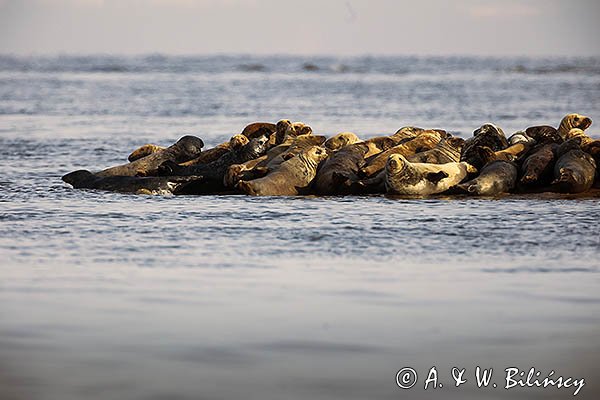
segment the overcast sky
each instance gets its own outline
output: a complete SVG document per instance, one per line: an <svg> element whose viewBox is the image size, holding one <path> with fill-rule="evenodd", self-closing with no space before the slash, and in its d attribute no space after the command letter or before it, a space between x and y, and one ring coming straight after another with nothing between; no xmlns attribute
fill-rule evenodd
<svg viewBox="0 0 600 400"><path fill-rule="evenodd" d="M396 54L557 55L600 55L600 0L433 0L406 1L398 0L0 0L0 53L30 54L81 53L108 53L127 54L150 53L185 54L229 53L354 55L359 54Z"/></svg>

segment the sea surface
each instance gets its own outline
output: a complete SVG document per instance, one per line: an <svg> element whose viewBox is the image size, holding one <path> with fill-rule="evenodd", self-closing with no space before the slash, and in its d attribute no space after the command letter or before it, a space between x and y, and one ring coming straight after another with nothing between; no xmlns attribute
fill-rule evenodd
<svg viewBox="0 0 600 400"><path fill-rule="evenodd" d="M0 56L0 398L22 400L191 399L600 399L600 200L536 197L401 199L382 196L257 198L242 196L170 197L129 195L73 189L59 178L74 169L97 170L125 162L130 151L146 143L169 145L185 134L199 135L209 147L227 140L250 122L289 119L310 124L318 135L352 131L364 138L393 132L405 125L446 129L465 138L486 121L498 124L507 134L537 124L557 125L565 114L576 111L597 121L588 131L597 138L600 130L600 58L515 58L216 56L175 57L156 54L143 56ZM506 387L506 367L543 377L585 379L576 397L574 388ZM412 389L401 389L396 381L399 369L413 367L419 380ZM474 375L477 367L494 370L489 386L479 388ZM451 368L465 369L465 383L456 388Z"/></svg>

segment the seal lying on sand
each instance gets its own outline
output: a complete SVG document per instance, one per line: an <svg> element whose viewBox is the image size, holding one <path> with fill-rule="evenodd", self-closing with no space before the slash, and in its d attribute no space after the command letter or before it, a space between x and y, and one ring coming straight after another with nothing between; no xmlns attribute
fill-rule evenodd
<svg viewBox="0 0 600 400"><path fill-rule="evenodd" d="M476 171L472 166L464 162L454 162L442 164L411 163L402 154L394 154L389 157L385 167L385 186L389 194L414 195L425 196L444 192L458 184L467 177L468 173L475 173Z"/></svg>
<svg viewBox="0 0 600 400"><path fill-rule="evenodd" d="M592 123L591 118L581 115L574 113L567 115L562 119L558 129L558 133L563 140L567 140L568 133L571 129L576 128L580 129L583 131L590 127Z"/></svg>
<svg viewBox="0 0 600 400"><path fill-rule="evenodd" d="M146 177L124 176L111 176L101 177L86 170L78 170L62 176L63 181L70 184L77 189L94 189L125 193L150 194L159 194L159 195L184 193L186 187L200 178L193 176L182 177L178 176L172 177Z"/></svg>
<svg viewBox="0 0 600 400"><path fill-rule="evenodd" d="M535 147L524 161L521 167L522 175L520 182L525 187L545 185L549 183L552 177L552 173L555 160L556 160L555 153L559 145L555 143L546 143Z"/></svg>
<svg viewBox="0 0 600 400"><path fill-rule="evenodd" d="M371 147L367 142L358 142L344 147L333 153L323 164L319 169L313 184L313 188L315 192L322 195L343 194L351 193L348 186L344 184L347 180L356 179L359 170L365 163L365 155L370 151Z"/></svg>
<svg viewBox="0 0 600 400"><path fill-rule="evenodd" d="M359 142L360 140L357 135L351 132L342 132L330 138L325 141L324 146L330 150L333 151L337 150L347 145Z"/></svg>
<svg viewBox="0 0 600 400"><path fill-rule="evenodd" d="M112 167L96 173L96 175L103 177L110 176L121 176L152 175L162 163L169 161L175 163L183 162L196 157L199 155L204 144L202 140L194 136L184 136L173 145L167 148L161 150L132 162L118 166Z"/></svg>
<svg viewBox="0 0 600 400"><path fill-rule="evenodd" d="M592 156L580 149L581 139L576 137L567 141L560 146L557 151L557 155L558 159L554 167L554 180L551 184L556 191L564 193L580 193L588 190L593 186L596 170L596 164Z"/></svg>
<svg viewBox="0 0 600 400"><path fill-rule="evenodd" d="M489 123L483 125L473 132L473 137L466 140L464 146L463 146L460 160L468 163L478 169L482 168L485 164L485 161L480 159L479 147L487 147L495 152L504 149L508 147L508 142L501 128Z"/></svg>
<svg viewBox="0 0 600 400"><path fill-rule="evenodd" d="M319 146L313 146L307 150L288 160L282 163L275 171L271 172L265 177L250 181L240 181L237 187L246 194L264 196L290 196L297 195L306 190L315 176L319 163L327 157L327 150Z"/></svg>
<svg viewBox="0 0 600 400"><path fill-rule="evenodd" d="M433 148L429 150L419 152L411 156L405 157L410 163L419 163L442 164L454 162L459 162L460 154L465 139L449 136L444 138ZM360 179L352 177L344 183L348 188L345 190L350 193L359 194L380 194L386 192L385 183L385 170L379 171L379 173L368 178Z"/></svg>
<svg viewBox="0 0 600 400"><path fill-rule="evenodd" d="M385 166L390 155L395 154L400 154L407 157L423 151L430 150L436 146L441 140L443 136L440 132L432 130L419 132L416 137L415 137L376 155L367 160L367 165L361 171L364 176L369 177L379 173Z"/></svg>
<svg viewBox="0 0 600 400"><path fill-rule="evenodd" d="M501 160L496 160L484 166L480 173L476 178L459 185L458 188L470 194L484 196L492 196L508 192L514 188L517 180L517 166L512 162Z"/></svg>

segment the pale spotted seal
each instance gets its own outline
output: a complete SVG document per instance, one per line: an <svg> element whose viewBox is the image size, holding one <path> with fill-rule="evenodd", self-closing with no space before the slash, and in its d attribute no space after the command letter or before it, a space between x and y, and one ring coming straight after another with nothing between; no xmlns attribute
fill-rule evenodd
<svg viewBox="0 0 600 400"><path fill-rule="evenodd" d="M402 154L394 154L389 157L385 167L385 186L389 194L412 195L423 196L442 193L457 185L471 173L477 172L472 166L464 162L454 162L442 164L414 163L409 162Z"/></svg>

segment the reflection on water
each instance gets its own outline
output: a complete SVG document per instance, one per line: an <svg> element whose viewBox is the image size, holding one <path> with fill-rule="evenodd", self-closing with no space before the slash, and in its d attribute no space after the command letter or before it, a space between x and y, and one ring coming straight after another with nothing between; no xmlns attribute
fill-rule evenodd
<svg viewBox="0 0 600 400"><path fill-rule="evenodd" d="M59 178L63 173L82 167L94 170L124 161L130 150L149 141L166 145L187 133L200 134L209 146L220 142L252 120L303 119L325 135L352 128L362 136L392 132L406 124L446 127L465 136L485 120L494 120L508 132L538 123L556 124L566 112L578 111L599 119L592 106L599 103L597 61L587 60L579 71L556 69L542 75L531 72L547 61L441 59L440 69L422 73L407 59L207 59L156 58L147 64L126 59L0 60L0 157L3 172L0 181L0 397L20 399L367 399L372 398L563 399L572 397L572 389L477 389L473 375L475 367L492 368L500 386L504 368L513 366L587 379L578 398L598 398L599 271L600 199L540 195L536 197L402 199L389 197L251 198L244 196L148 197L69 189ZM416 368L420 383L408 392L396 387L395 373L407 365ZM453 365L467 369L469 383L454 389L450 372ZM444 388L423 391L428 370L435 365ZM329 65L344 65L344 74L328 71ZM319 67L317 71L302 71L305 62ZM6 67L11 63L24 63L30 67ZM565 59L561 65L581 65Z"/></svg>

